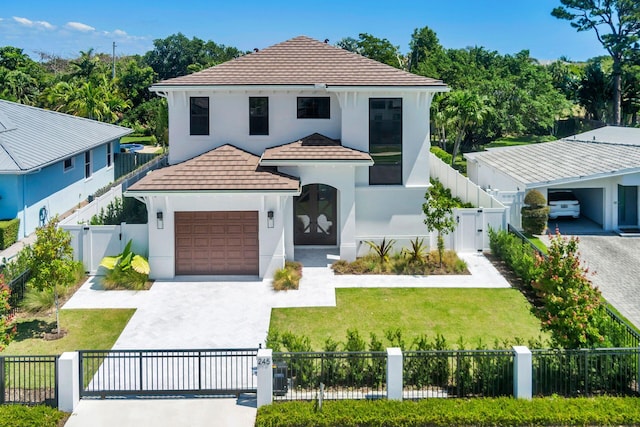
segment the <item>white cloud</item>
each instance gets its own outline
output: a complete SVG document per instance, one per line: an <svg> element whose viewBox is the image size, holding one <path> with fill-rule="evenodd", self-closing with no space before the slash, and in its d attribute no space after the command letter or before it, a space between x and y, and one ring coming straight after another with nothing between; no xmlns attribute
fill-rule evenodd
<svg viewBox="0 0 640 427"><path fill-rule="evenodd" d="M79 31L84 32L90 32L95 31L95 28L90 26L89 25L78 22L69 22L64 26L70 29Z"/></svg>
<svg viewBox="0 0 640 427"><path fill-rule="evenodd" d="M25 26L30 27L49 29L50 30L55 28L53 25L46 21L33 21L23 17L19 17L13 16L13 20L18 23Z"/></svg>
<svg viewBox="0 0 640 427"><path fill-rule="evenodd" d="M113 34L117 36L126 37L128 35L125 31L118 29L117 29L113 31Z"/></svg>

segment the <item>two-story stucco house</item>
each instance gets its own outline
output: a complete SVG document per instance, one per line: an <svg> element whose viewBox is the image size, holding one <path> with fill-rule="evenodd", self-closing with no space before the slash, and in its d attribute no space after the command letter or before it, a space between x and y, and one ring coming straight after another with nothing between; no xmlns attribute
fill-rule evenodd
<svg viewBox="0 0 640 427"><path fill-rule="evenodd" d="M257 275L267 278L288 259L293 259L296 246L336 246L342 259L355 260L364 240L391 238L405 241L426 234L421 207L429 181L429 112L433 94L449 90L443 82L402 71L308 37L300 36L202 71L155 84L150 89L168 100L169 112L170 167L152 172L125 193L145 201L149 212L149 260L154 278L169 278L179 275Z"/></svg>
<svg viewBox="0 0 640 427"><path fill-rule="evenodd" d="M68 211L114 180L114 153L119 147L119 139L133 131L126 128L7 101L0 99L0 219L20 218L19 238L26 236L55 215Z"/></svg>

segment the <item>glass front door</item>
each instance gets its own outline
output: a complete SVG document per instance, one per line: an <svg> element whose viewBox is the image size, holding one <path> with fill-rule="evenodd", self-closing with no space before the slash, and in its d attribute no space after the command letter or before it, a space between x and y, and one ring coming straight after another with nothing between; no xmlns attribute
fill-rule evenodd
<svg viewBox="0 0 640 427"><path fill-rule="evenodd" d="M294 198L294 222L295 226L294 237L294 243L298 245L337 245L337 210L336 206L337 194L337 190L333 187L322 184L311 184L303 187L300 196Z"/></svg>

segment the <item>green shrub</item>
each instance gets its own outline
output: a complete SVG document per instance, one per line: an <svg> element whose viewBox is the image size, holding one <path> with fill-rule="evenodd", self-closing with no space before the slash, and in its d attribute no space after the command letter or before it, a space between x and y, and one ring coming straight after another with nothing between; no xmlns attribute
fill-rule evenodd
<svg viewBox="0 0 640 427"><path fill-rule="evenodd" d="M534 234L539 234L543 233L547 226L548 220L549 208L546 204L546 200L540 192L534 189L529 191L524 198L524 203L526 206L521 207L522 222L522 226L525 233Z"/></svg>
<svg viewBox="0 0 640 427"><path fill-rule="evenodd" d="M4 426L19 427L57 427L66 417L65 413L50 407L41 405L35 406L11 405L2 405L0 408L0 425Z"/></svg>
<svg viewBox="0 0 640 427"><path fill-rule="evenodd" d="M99 214L93 216L90 220L90 225L119 225L124 222L130 224L146 224L148 220L146 204L145 204L134 198L130 197L115 197L105 208L101 208Z"/></svg>
<svg viewBox="0 0 640 427"><path fill-rule="evenodd" d="M522 242L519 238L505 230L493 230L490 226L489 230L490 246L492 253L502 259L523 281L528 286L532 281L536 279L541 272L541 267L536 261L536 252L528 243Z"/></svg>
<svg viewBox="0 0 640 427"><path fill-rule="evenodd" d="M441 160L449 166L452 162L452 155L447 152L439 147L435 146L430 147L430 151L434 154Z"/></svg>
<svg viewBox="0 0 640 427"><path fill-rule="evenodd" d="M340 260L333 263L332 268L335 274L389 274L412 275L447 274L466 274L467 270L466 263L458 257L455 251L447 251L443 252L442 265L439 262L439 254L436 250L425 255L422 259L414 261L410 258L413 256L400 253L391 256L387 255L387 261L381 263L381 257L376 253L371 253L359 258L352 262Z"/></svg>
<svg viewBox="0 0 640 427"><path fill-rule="evenodd" d="M122 253L116 256L108 256L103 258L100 265L108 270L102 281L106 289L118 289L139 290L144 289L148 280L150 269L147 260L142 256L131 251L132 240L129 240Z"/></svg>
<svg viewBox="0 0 640 427"><path fill-rule="evenodd" d="M432 426L570 426L601 425L640 425L640 407L638 398L628 397L623 398L607 397L569 399L559 398L538 398L531 400L504 398L490 399L427 399L416 401L360 400L325 401L320 412L314 408L313 402L290 402L267 405L258 409L255 427L294 427L306 426L331 427L335 426L348 427L398 426L407 427Z"/></svg>
<svg viewBox="0 0 640 427"><path fill-rule="evenodd" d="M0 250L5 249L12 245L17 241L20 223L20 219L17 218L9 220L0 220Z"/></svg>
<svg viewBox="0 0 640 427"><path fill-rule="evenodd" d="M281 290L297 290L299 287L299 282L302 276L302 263L291 261L286 261L284 268L280 269L275 272L272 285L274 290L280 291Z"/></svg>

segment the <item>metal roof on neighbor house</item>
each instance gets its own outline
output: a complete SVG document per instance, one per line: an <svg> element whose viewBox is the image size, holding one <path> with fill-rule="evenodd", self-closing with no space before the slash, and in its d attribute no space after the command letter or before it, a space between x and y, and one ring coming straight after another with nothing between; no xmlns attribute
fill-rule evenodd
<svg viewBox="0 0 640 427"><path fill-rule="evenodd" d="M478 160L481 165L487 165L508 175L514 179L529 187L542 186L623 174L640 172L640 147L628 145L605 143L583 142L566 139L552 142L491 149L484 152L466 153L465 157L470 161Z"/></svg>
<svg viewBox="0 0 640 427"><path fill-rule="evenodd" d="M29 106L3 100L0 100L0 173L25 173L56 162L119 138L132 132L131 129L52 111Z"/></svg>
<svg viewBox="0 0 640 427"><path fill-rule="evenodd" d="M240 57L196 73L163 81L153 85L152 89L160 90L174 86L216 86L239 85L313 85L341 86L428 87L446 90L447 86L442 81L410 73L370 59L360 55L305 36L300 36Z"/></svg>
<svg viewBox="0 0 640 427"><path fill-rule="evenodd" d="M301 187L299 179L259 165L259 157L228 144L214 149L208 152L181 163L150 172L142 179L128 188L127 192L132 194L159 193L209 192L280 191L297 193Z"/></svg>

